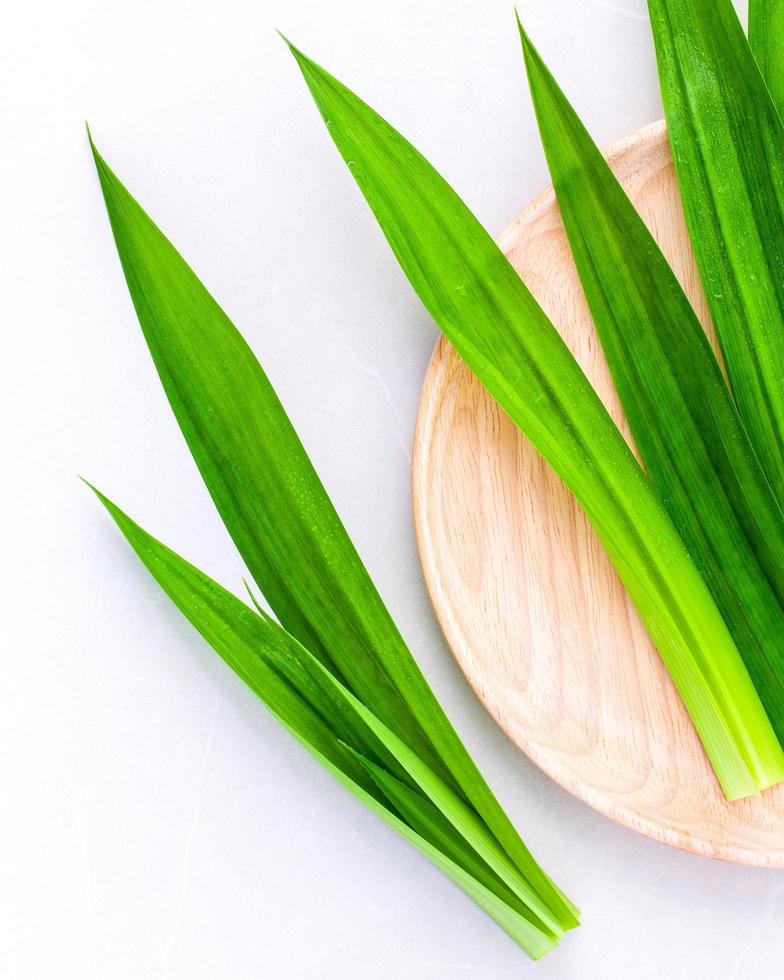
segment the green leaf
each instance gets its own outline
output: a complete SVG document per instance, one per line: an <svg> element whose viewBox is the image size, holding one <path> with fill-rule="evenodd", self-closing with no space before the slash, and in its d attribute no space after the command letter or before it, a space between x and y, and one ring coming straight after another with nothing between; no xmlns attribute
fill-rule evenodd
<svg viewBox="0 0 784 980"><path fill-rule="evenodd" d="M362 756L358 756L368 773L395 809L417 833L434 843L447 856L462 867L522 915L530 917L531 913L510 888L501 881L488 865L455 829L438 807L426 797L413 790L386 770Z"/></svg>
<svg viewBox="0 0 784 980"><path fill-rule="evenodd" d="M235 597L146 532L98 490L88 484L107 510L133 549L176 606L191 622L212 647L255 693L259 695L274 715L300 738L347 774L367 791L380 797L374 780L368 778L367 771L347 745L353 742L355 733L338 724L330 706L314 706L303 696L301 678L295 686L280 668L280 662L292 664L280 627L274 628ZM370 758L377 758L370 744L362 746Z"/></svg>
<svg viewBox="0 0 784 980"><path fill-rule="evenodd" d="M784 501L784 278L781 274L784 260L784 127L752 54L730 0L649 0L661 88L679 186L694 251L740 415L779 501Z"/></svg>
<svg viewBox="0 0 784 980"><path fill-rule="evenodd" d="M537 935L542 931L539 921L511 890L500 880L462 837L457 834L438 808L426 798L413 791L385 770L369 761L362 759L363 763L372 777L396 810L417 833L434 844L443 854L469 874L498 900L529 921L537 930Z"/></svg>
<svg viewBox="0 0 784 980"><path fill-rule="evenodd" d="M432 748L410 706L426 688L412 659L400 652L404 644L375 590L265 373L245 341L179 254L112 173L93 145L95 160L119 254L139 320L172 409L224 523L260 589L285 628L339 673L384 718L398 718L421 753L433 755ZM364 597L363 616L353 614L356 596ZM397 689L396 681L404 686L405 696ZM368 647L379 655L368 656Z"/></svg>
<svg viewBox="0 0 784 980"><path fill-rule="evenodd" d="M660 497L703 574L730 629L780 740L784 737L784 609L784 518L745 432L718 363L698 319L660 249L520 25L527 73L545 152L574 258L603 348L642 459Z"/></svg>
<svg viewBox="0 0 784 980"><path fill-rule="evenodd" d="M267 706L281 723L354 794L422 851L472 897L530 954L537 958L553 946L564 930L481 824L470 818L446 820L437 805L446 800L448 812L473 811L334 677L324 665L270 617L257 614L207 576L151 536L97 490L93 489L143 563L180 611ZM422 797L362 753L373 730L400 755L422 785L427 787L433 803ZM491 867L477 856L473 841L515 886L511 890ZM458 824L467 832L461 837Z"/></svg>
<svg viewBox="0 0 784 980"><path fill-rule="evenodd" d="M345 688L325 668L320 667L326 678L346 699L360 717L402 766L420 789L438 809L448 824L462 837L505 884L541 921L542 927L552 930L554 936L561 936L564 930L537 892L536 887L514 865L473 809L469 806L390 729Z"/></svg>
<svg viewBox="0 0 784 980"><path fill-rule="evenodd" d="M359 558L274 391L250 348L185 262L92 147L124 274L146 339L174 413L218 509L241 554L282 625L337 676L369 710L398 735L422 761L474 809L511 860L559 921L569 928L577 924L576 910L536 863L460 741L402 639Z"/></svg>
<svg viewBox="0 0 784 980"><path fill-rule="evenodd" d="M588 514L633 599L686 704L724 790L730 799L752 794L784 777L784 756L736 648L706 586L675 529L614 424L559 335L499 249L448 184L402 136L331 75L292 46L292 51L331 135L366 198L403 269L420 299L469 367L562 478Z"/></svg>
<svg viewBox="0 0 784 980"><path fill-rule="evenodd" d="M748 32L749 42L762 75L765 80L773 100L781 114L784 107L784 3L780 0L749 0Z"/></svg>

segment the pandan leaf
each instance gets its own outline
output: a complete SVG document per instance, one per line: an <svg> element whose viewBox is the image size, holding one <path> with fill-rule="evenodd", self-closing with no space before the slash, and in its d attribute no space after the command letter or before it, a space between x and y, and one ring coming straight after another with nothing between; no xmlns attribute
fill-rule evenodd
<svg viewBox="0 0 784 980"><path fill-rule="evenodd" d="M424 794L438 809L448 823L474 850L493 871L541 920L542 927L552 929L556 937L564 932L535 889L512 863L474 810L442 780L390 729L334 678L325 668L321 667L325 676L346 699L360 717L402 766Z"/></svg>
<svg viewBox="0 0 784 980"><path fill-rule="evenodd" d="M779 502L784 501L784 275L784 127L755 61L730 0L648 0L661 88L676 170L691 240L739 412Z"/></svg>
<svg viewBox="0 0 784 980"><path fill-rule="evenodd" d="M783 778L784 756L737 650L705 584L653 490L574 358L517 274L470 211L432 166L394 129L336 79L294 47L290 46L329 132L367 200L404 271L420 299L473 372L569 487L588 515L636 605L685 702L727 797L747 796Z"/></svg>
<svg viewBox="0 0 784 980"><path fill-rule="evenodd" d="M292 734L350 790L418 848L455 881L509 933L521 947L537 958L554 946L564 929L466 804L415 755L316 658L269 616L260 615L147 533L101 493L94 490L142 562L181 612ZM355 724L345 725L347 715L389 744L427 792L426 799L360 752ZM490 862L484 862L478 854L488 855Z"/></svg>
<svg viewBox="0 0 784 980"><path fill-rule="evenodd" d="M784 2L780 0L749 0L748 27L749 42L762 75L765 80L773 100L781 114L784 107Z"/></svg>
<svg viewBox="0 0 784 980"><path fill-rule="evenodd" d="M454 731L399 634L352 545L274 391L249 347L176 250L128 193L93 146L99 176L123 269L142 328L172 408L218 509L239 550L284 628L312 653L459 798L472 808L510 861L564 929L578 925L577 911L535 862ZM389 763L394 774L406 778L398 763ZM378 749L382 761L388 761L388 748Z"/></svg>
<svg viewBox="0 0 784 980"><path fill-rule="evenodd" d="M461 835L461 839L470 843L472 851L538 916L539 927L552 929L554 937L561 935L563 930L553 915L495 840L470 806L442 780L390 729L368 709L325 667L291 637L289 645L289 655L284 670L289 677L288 659L294 658L298 667L306 673L305 684L300 672L290 679L299 690L318 688L317 704L331 704L337 697L339 710L333 723L336 731L340 730L346 706L365 724L367 730L362 733L362 740L367 741L367 733L371 733L413 782L438 810L442 827L450 826ZM286 634L264 611L250 594L259 615L268 626ZM377 769L371 759L362 759L363 764L370 770L376 783L380 785ZM385 795L390 796L389 789L406 785L388 773L395 786L386 781Z"/></svg>
<svg viewBox="0 0 784 980"><path fill-rule="evenodd" d="M548 165L580 278L618 391L635 440L655 488L698 565L735 640L780 740L784 738L784 518L745 432L718 363L698 319L660 249L520 25L526 69Z"/></svg>
<svg viewBox="0 0 784 980"><path fill-rule="evenodd" d="M428 798L413 790L386 770L369 760L359 756L368 773L395 809L417 833L434 843L446 855L510 906L526 917L530 917L531 913L514 893L494 874L490 868L455 830L440 810Z"/></svg>
<svg viewBox="0 0 784 980"><path fill-rule="evenodd" d="M344 529L275 392L249 346L185 262L114 175L93 145L95 160L120 259L139 320L170 404L217 508L251 574L284 627L334 669L385 719L398 719L418 749L437 766L442 766L417 716L426 716L433 700ZM353 613L355 602L362 601L361 615Z"/></svg>

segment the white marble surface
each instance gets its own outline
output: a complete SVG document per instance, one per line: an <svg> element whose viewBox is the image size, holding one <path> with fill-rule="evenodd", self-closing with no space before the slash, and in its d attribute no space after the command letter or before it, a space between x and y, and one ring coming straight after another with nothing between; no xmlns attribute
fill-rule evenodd
<svg viewBox="0 0 784 980"><path fill-rule="evenodd" d="M3 442L3 672L0 695L0 976L13 980L300 980L488 980L536 976L553 980L770 980L784 975L784 874L716 863L677 852L616 826L561 791L515 750L472 697L438 633L418 569L409 501L409 448L421 381L436 332L412 295L322 127L292 61L272 29L279 27L378 107L423 149L495 232L546 182L508 1L367 3L359 1L75 2L10 4L0 44L4 144L0 165ZM258 351L392 610L464 737L536 854L583 909L584 926L535 966L463 895L321 772L163 600L75 475L86 474L153 531L232 588L242 572L164 402L121 279L83 133L85 116L108 159L187 256ZM533 35L598 140L605 142L661 114L644 0L526 0L522 11Z"/></svg>

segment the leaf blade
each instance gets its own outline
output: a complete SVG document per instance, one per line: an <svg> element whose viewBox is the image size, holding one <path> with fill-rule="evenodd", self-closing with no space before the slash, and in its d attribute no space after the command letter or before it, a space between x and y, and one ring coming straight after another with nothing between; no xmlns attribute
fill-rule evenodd
<svg viewBox="0 0 784 980"><path fill-rule="evenodd" d="M780 741L784 738L784 654L780 639L784 634L784 518L749 440L719 366L700 323L670 266L601 154L518 21L528 78L546 157L577 268L612 375L644 463L661 500L696 561L738 646Z"/></svg>
<svg viewBox="0 0 784 980"><path fill-rule="evenodd" d="M517 867L536 881L536 887L564 920L576 924L575 909L534 860L463 745L412 657L360 560L273 389L248 345L177 251L126 190L93 145L99 177L128 286L147 342L176 418L228 531L282 625L331 669L387 725L475 808Z"/></svg>
<svg viewBox="0 0 784 980"><path fill-rule="evenodd" d="M784 262L784 127L755 61L730 0L649 0L648 5L655 43L659 76L675 167L693 248L740 415L779 502L784 501L784 284L778 271Z"/></svg>
<svg viewBox="0 0 784 980"><path fill-rule="evenodd" d="M765 80L774 103L781 114L784 102L784 4L779 0L749 0L748 29L749 42L762 75Z"/></svg>
<svg viewBox="0 0 784 980"><path fill-rule="evenodd" d="M423 834L415 829L394 806L394 799L405 800L407 811L416 806L416 794L381 767L360 754L361 743L350 745L336 735L306 700L298 696L303 677L300 667L317 683L320 695L332 691L351 705L354 696L313 656L271 619L259 616L228 592L145 531L99 491L91 487L144 565L175 605L222 658L235 671L302 745L352 792L428 857L500 924L520 946L536 959L555 945L562 930L551 931L529 913L503 898L503 888L495 887L492 875L474 876L472 863L465 861L465 852L451 837L443 818L438 823L440 835L426 833L436 817L430 811L430 820L422 823ZM384 731L384 726L363 705L361 718L370 719ZM295 681L289 688L280 682L283 676ZM341 729L341 736L351 739L355 732Z"/></svg>
<svg viewBox="0 0 784 980"><path fill-rule="evenodd" d="M373 211L395 255L422 302L477 377L561 477L584 508L627 587L675 681L728 797L745 796L783 778L784 757L723 620L681 541L619 433L562 340L501 252L449 185L403 137L329 73L290 45L327 128Z"/></svg>
<svg viewBox="0 0 784 980"><path fill-rule="evenodd" d="M363 761L372 777L412 829L428 840L457 865L462 868L507 906L539 928L537 921L517 897L477 854L475 850L459 835L430 800L417 794L385 770L367 760Z"/></svg>

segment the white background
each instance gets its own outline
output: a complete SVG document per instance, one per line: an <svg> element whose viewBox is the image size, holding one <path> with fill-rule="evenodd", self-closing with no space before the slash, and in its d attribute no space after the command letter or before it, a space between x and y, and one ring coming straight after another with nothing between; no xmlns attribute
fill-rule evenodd
<svg viewBox="0 0 784 980"><path fill-rule="evenodd" d="M496 233L547 180L522 73L510 0L396 2L116 2L75 2L6 7L0 41L3 147L0 159L3 468L2 495L2 675L0 693L0 976L9 980L156 980L538 978L578 980L766 980L784 975L784 875L689 857L615 825L558 789L509 743L472 696L438 633L419 572L409 508L409 452L418 394L436 332L411 293L327 136L275 26L346 81L413 139ZM243 572L176 429L140 335L116 259L83 131L85 117L108 160L198 271L258 352L385 597L459 729L537 856L583 910L584 926L534 966L475 906L317 767L169 607L75 474L86 474L148 528L233 589ZM644 0L526 0L522 12L535 40L599 142L606 142L661 115Z"/></svg>

